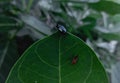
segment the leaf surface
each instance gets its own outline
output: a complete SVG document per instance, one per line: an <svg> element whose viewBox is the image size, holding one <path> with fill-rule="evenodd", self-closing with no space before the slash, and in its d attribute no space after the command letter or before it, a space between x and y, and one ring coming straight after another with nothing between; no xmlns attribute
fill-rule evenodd
<svg viewBox="0 0 120 83"><path fill-rule="evenodd" d="M35 43L30 47L29 47L19 60L16 63L13 67L6 81L6 83L108 83L108 80L105 71L103 67L96 56L94 52L81 40L75 36L69 33L68 33L64 35L58 32L46 38ZM76 62L75 64L72 64L72 60L76 60ZM76 59L75 58L75 56L78 56L78 58Z"/></svg>
<svg viewBox="0 0 120 83"><path fill-rule="evenodd" d="M119 8L120 10L120 5L117 3L111 2L113 1L107 1L103 0L95 3L89 3L89 6L97 11L103 12L103 11L107 13L112 15L119 14L120 13Z"/></svg>

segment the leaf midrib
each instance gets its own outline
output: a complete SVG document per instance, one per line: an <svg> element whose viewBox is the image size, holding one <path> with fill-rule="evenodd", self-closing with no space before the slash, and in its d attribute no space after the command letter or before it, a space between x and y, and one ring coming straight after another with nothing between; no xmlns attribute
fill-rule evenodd
<svg viewBox="0 0 120 83"><path fill-rule="evenodd" d="M60 36L59 43L59 83L61 83L61 63L60 50L60 42L61 38Z"/></svg>

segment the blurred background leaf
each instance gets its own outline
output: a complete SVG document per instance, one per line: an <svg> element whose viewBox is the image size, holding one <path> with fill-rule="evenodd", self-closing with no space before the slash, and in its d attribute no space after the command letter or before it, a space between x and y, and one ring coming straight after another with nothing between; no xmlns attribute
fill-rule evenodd
<svg viewBox="0 0 120 83"><path fill-rule="evenodd" d="M17 43L16 45L15 40L9 40L7 36L4 36L7 34L0 34L1 38L0 36L0 83L4 83L5 80L11 68L18 58L19 56L17 52L17 45L16 47Z"/></svg>
<svg viewBox="0 0 120 83"><path fill-rule="evenodd" d="M102 0L96 3L89 3L89 6L94 9L98 11L103 11L109 14L113 14L112 15L120 13L119 8L120 10L120 5L117 3L113 3L115 2Z"/></svg>
<svg viewBox="0 0 120 83"><path fill-rule="evenodd" d="M0 31L2 32L6 32L10 30L12 30L18 28L17 25L18 27L17 21L13 18L8 16L2 15L0 15Z"/></svg>

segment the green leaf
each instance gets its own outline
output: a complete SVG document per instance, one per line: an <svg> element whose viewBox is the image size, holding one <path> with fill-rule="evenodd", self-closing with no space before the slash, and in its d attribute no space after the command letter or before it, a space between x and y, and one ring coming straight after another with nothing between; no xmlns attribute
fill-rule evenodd
<svg viewBox="0 0 120 83"><path fill-rule="evenodd" d="M105 0L107 1L111 1L117 3L119 3L120 5L120 0Z"/></svg>
<svg viewBox="0 0 120 83"><path fill-rule="evenodd" d="M22 21L26 24L30 26L35 30L41 34L45 36L52 34L51 29L46 25L44 25L46 24L36 18L30 15L22 14L21 13L20 17Z"/></svg>
<svg viewBox="0 0 120 83"><path fill-rule="evenodd" d="M83 27L87 27L85 28L80 28L83 29L91 30L95 27L96 23L96 19L92 17L89 17L89 16L81 20L85 23Z"/></svg>
<svg viewBox="0 0 120 83"><path fill-rule="evenodd" d="M107 41L115 40L120 41L120 34L118 33L102 33L100 36L104 39L109 40Z"/></svg>
<svg viewBox="0 0 120 83"><path fill-rule="evenodd" d="M84 10L82 6L82 4L78 3L80 4L73 4L71 7L76 10L80 10L83 11Z"/></svg>
<svg viewBox="0 0 120 83"><path fill-rule="evenodd" d="M28 3L26 11L29 13L31 8L33 4L33 1L35 0L29 0L29 3Z"/></svg>
<svg viewBox="0 0 120 83"><path fill-rule="evenodd" d="M13 0L11 0L0 0L0 2L9 2Z"/></svg>
<svg viewBox="0 0 120 83"><path fill-rule="evenodd" d="M119 8L120 10L120 4L115 3L111 1L106 1L102 0L104 1L100 1L96 3L89 3L89 6L94 9L98 11L103 11L109 14L113 14L112 15L120 13Z"/></svg>
<svg viewBox="0 0 120 83"><path fill-rule="evenodd" d="M112 21L116 23L120 22L120 14L117 14L111 17L111 19Z"/></svg>
<svg viewBox="0 0 120 83"><path fill-rule="evenodd" d="M1 32L11 30L17 28L16 25L17 27L17 21L11 17L3 15L0 15L0 31L3 31Z"/></svg>
<svg viewBox="0 0 120 83"><path fill-rule="evenodd" d="M22 56L16 63L13 67L6 81L6 83L108 83L108 80L105 71L103 67L96 56L94 52L81 40L75 36L69 33L63 34L57 32L57 33L54 34L46 38L35 43L29 48L26 51ZM76 56L78 56L78 60L77 60L76 64L72 64L73 58Z"/></svg>

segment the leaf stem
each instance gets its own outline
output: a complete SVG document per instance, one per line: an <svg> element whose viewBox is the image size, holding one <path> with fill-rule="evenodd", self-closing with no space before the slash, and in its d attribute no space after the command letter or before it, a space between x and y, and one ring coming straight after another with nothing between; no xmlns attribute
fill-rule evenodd
<svg viewBox="0 0 120 83"><path fill-rule="evenodd" d="M26 9L26 4L25 0L22 0L23 11L24 10Z"/></svg>
<svg viewBox="0 0 120 83"><path fill-rule="evenodd" d="M1 67L3 62L7 53L10 41L9 43L9 40L6 44L2 54L1 53L0 65L0 69Z"/></svg>
<svg viewBox="0 0 120 83"><path fill-rule="evenodd" d="M28 4L26 10L28 14L30 11L31 5L32 7L33 0L30 0Z"/></svg>
<svg viewBox="0 0 120 83"><path fill-rule="evenodd" d="M49 35L39 30L32 26L30 26L30 27L39 33L45 36L47 36Z"/></svg>

